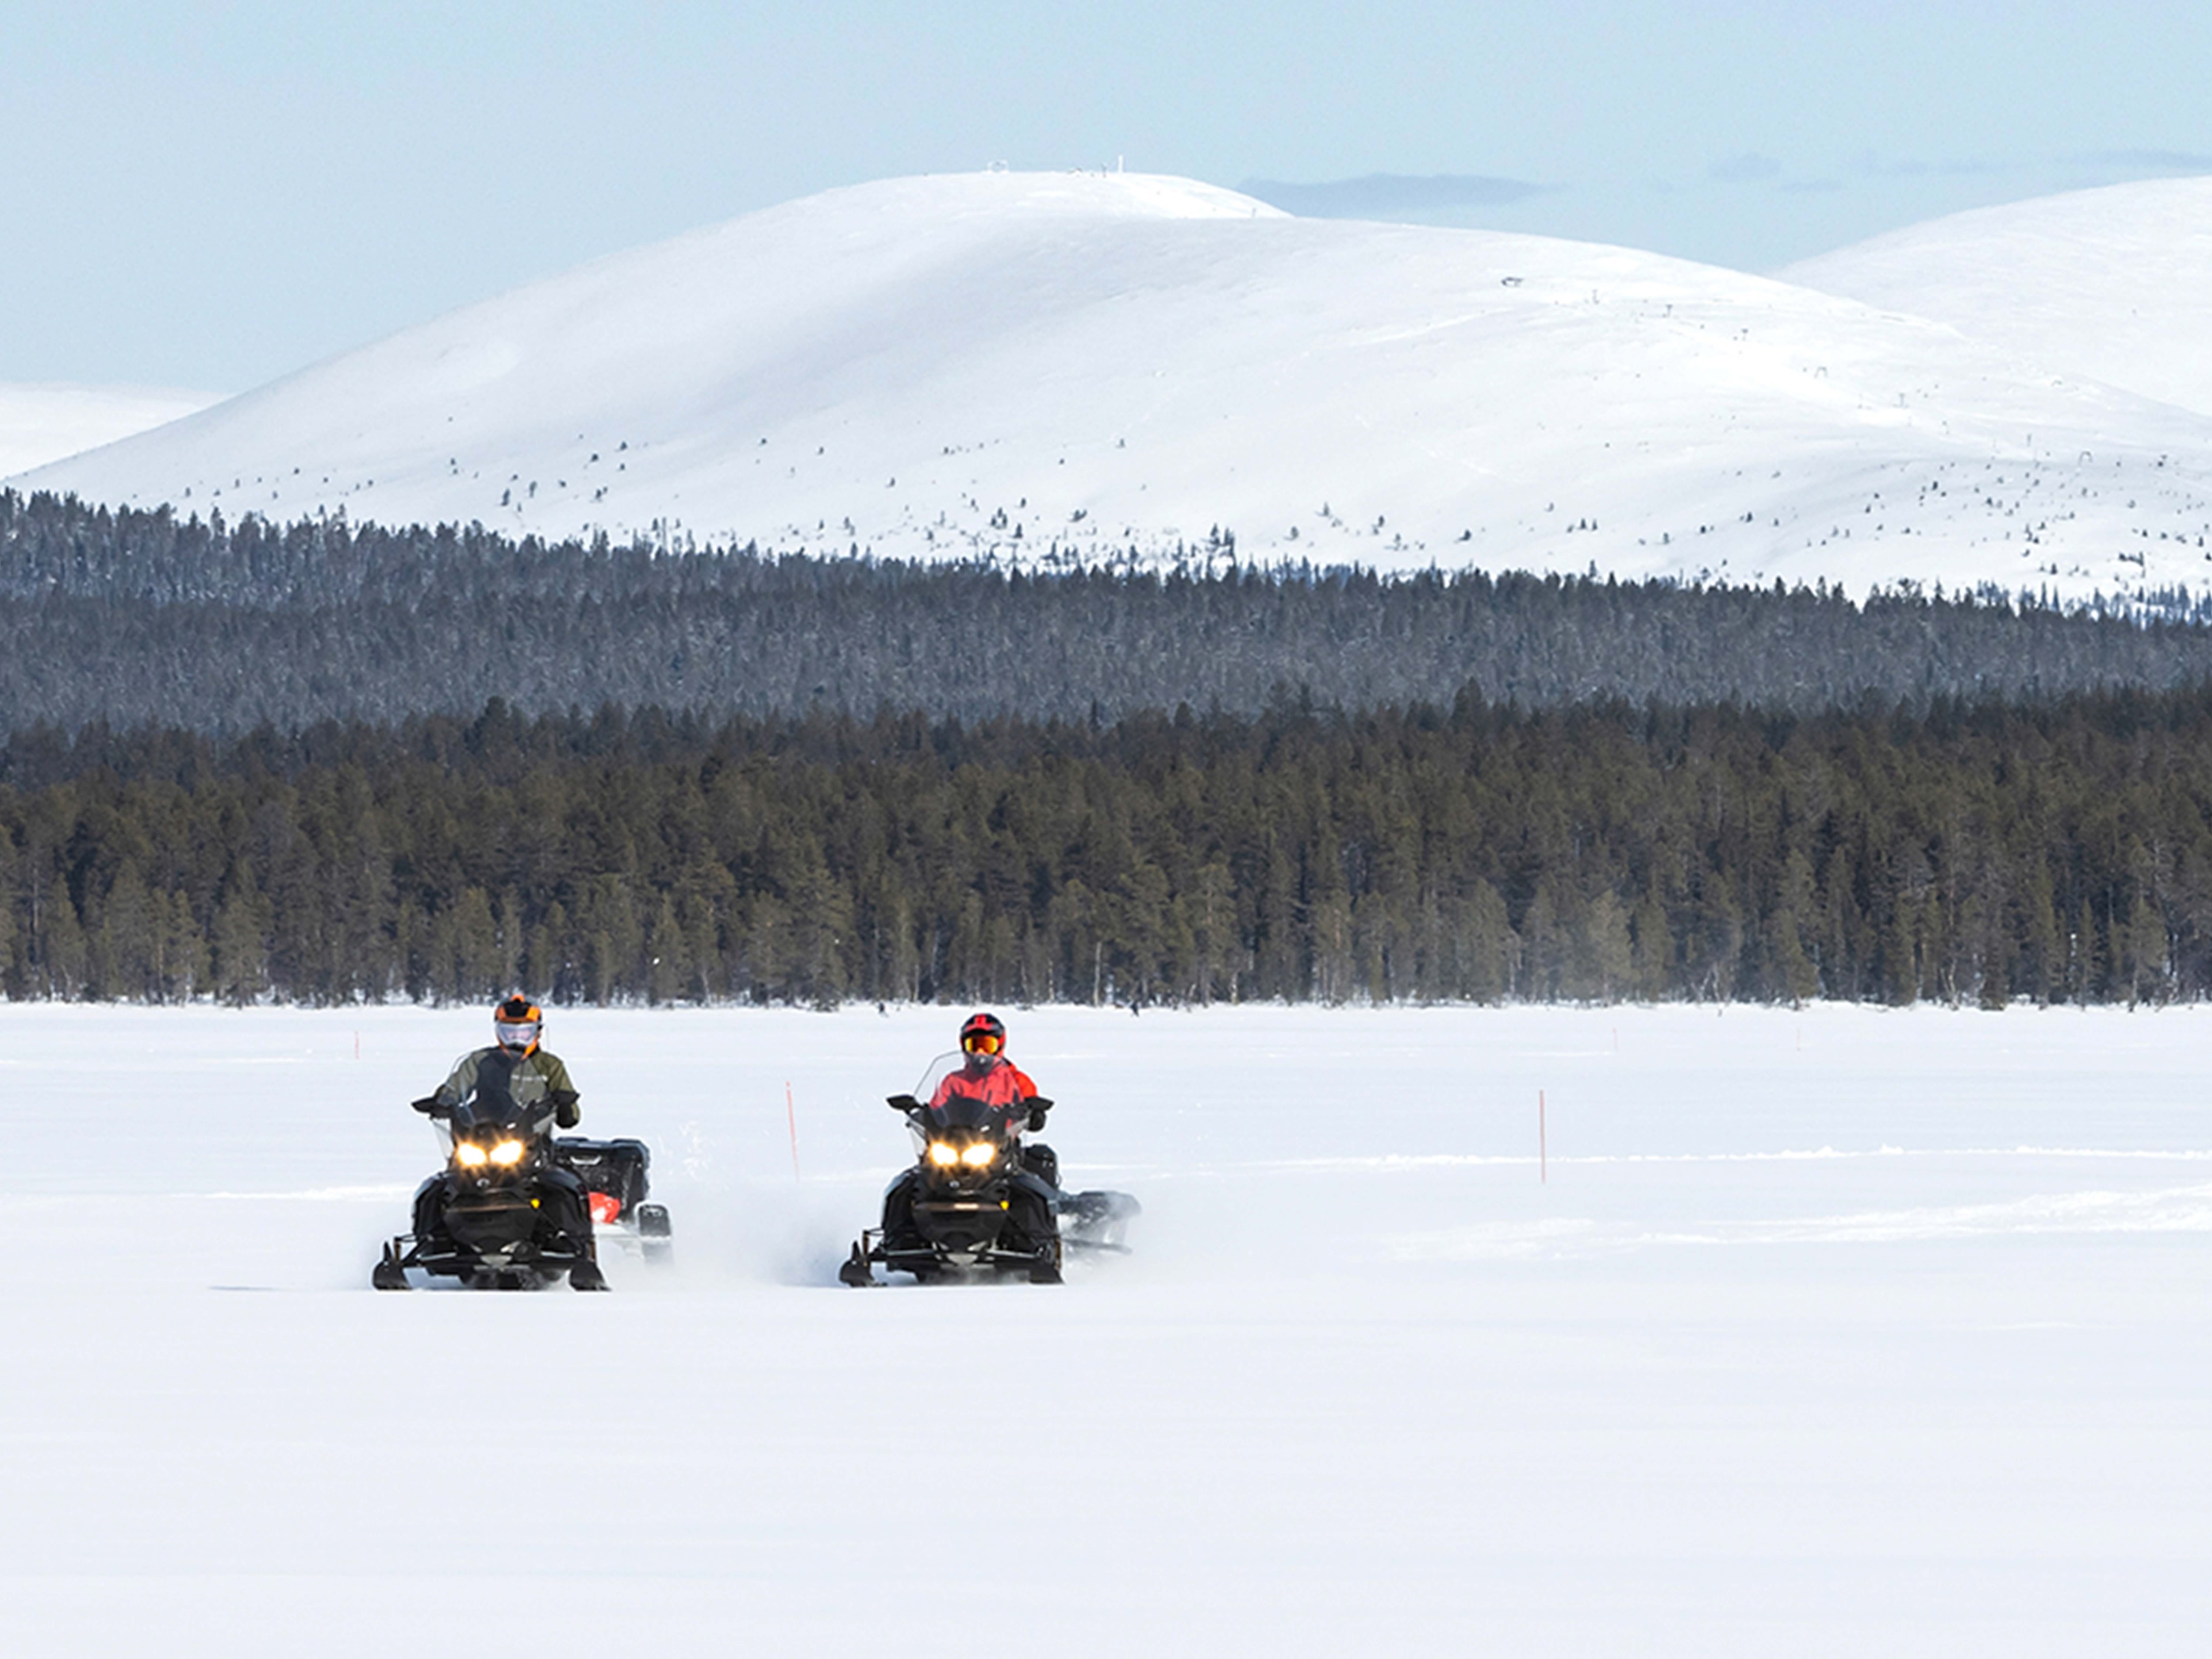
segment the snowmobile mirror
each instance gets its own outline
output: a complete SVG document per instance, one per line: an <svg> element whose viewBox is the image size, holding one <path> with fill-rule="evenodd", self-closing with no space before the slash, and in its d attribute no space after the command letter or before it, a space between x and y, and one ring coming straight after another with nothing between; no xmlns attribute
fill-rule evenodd
<svg viewBox="0 0 2212 1659"><path fill-rule="evenodd" d="M911 1094L902 1094L887 1097L887 1103L895 1109L908 1113L921 1110L921 1103Z"/></svg>

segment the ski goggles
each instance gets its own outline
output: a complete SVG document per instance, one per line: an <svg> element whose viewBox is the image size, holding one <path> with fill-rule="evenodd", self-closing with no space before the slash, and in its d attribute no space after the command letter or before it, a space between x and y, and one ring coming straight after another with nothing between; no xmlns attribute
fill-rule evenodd
<svg viewBox="0 0 2212 1659"><path fill-rule="evenodd" d="M987 1033L973 1033L962 1039L963 1048L969 1053L996 1055L1002 1051L1004 1045L1003 1039L997 1036Z"/></svg>
<svg viewBox="0 0 2212 1659"><path fill-rule="evenodd" d="M501 1021L495 1023L495 1041L502 1047L526 1049L538 1042L542 1027L538 1022L509 1023Z"/></svg>

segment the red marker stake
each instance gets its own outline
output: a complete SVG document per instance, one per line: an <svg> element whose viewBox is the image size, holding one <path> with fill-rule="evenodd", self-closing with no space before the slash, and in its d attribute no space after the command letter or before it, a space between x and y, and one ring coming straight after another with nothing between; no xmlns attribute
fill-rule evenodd
<svg viewBox="0 0 2212 1659"><path fill-rule="evenodd" d="M795 1181L801 1179L796 1137L795 1119L795 1109L793 1103L792 1085L787 1080L787 1112L791 1146L792 1159Z"/></svg>
<svg viewBox="0 0 2212 1659"><path fill-rule="evenodd" d="M1545 1093L1540 1089L1539 1094L1540 1115L1540 1184L1547 1184L1547 1162Z"/></svg>

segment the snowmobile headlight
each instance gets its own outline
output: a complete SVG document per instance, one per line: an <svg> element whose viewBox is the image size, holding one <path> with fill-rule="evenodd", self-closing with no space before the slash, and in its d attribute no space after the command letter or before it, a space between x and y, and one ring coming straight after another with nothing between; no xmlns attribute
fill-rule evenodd
<svg viewBox="0 0 2212 1659"><path fill-rule="evenodd" d="M961 1161L969 1167L978 1169L987 1167L994 1162L996 1155L996 1149L988 1142L979 1142L969 1145L961 1155Z"/></svg>
<svg viewBox="0 0 2212 1659"><path fill-rule="evenodd" d="M929 1145L927 1155L932 1164L941 1168L950 1168L961 1162L960 1150L949 1142L937 1141Z"/></svg>
<svg viewBox="0 0 2212 1659"><path fill-rule="evenodd" d="M525 1143L517 1139L507 1139L498 1143L489 1151L490 1162L503 1167L512 1167L520 1163L526 1152Z"/></svg>
<svg viewBox="0 0 2212 1659"><path fill-rule="evenodd" d="M455 1144L454 1155L456 1162L466 1167L474 1168L481 1167L487 1162L489 1156L483 1146L469 1141L459 1141Z"/></svg>

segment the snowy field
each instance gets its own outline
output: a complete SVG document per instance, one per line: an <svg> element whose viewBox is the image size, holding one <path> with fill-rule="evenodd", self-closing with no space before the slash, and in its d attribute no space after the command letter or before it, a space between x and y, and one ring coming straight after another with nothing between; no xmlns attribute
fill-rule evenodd
<svg viewBox="0 0 2212 1659"><path fill-rule="evenodd" d="M612 1296L376 1295L368 1270L437 1150L407 1105L486 1029L478 1010L181 1011L0 1006L0 1203L11 1340L0 1402L0 1650L10 1655L798 1654L2180 1655L2201 1653L2212 1608L2212 1012L1577 1010L1009 1012L1014 1054L1060 1103L1052 1130L1071 1184L1123 1187L1145 1202L1133 1256L1047 1287L843 1290L832 1272L907 1147L883 1096L910 1086L964 1012L552 1012L548 1035L584 1091L586 1133L645 1136L678 1232L674 1266L611 1260Z"/></svg>

